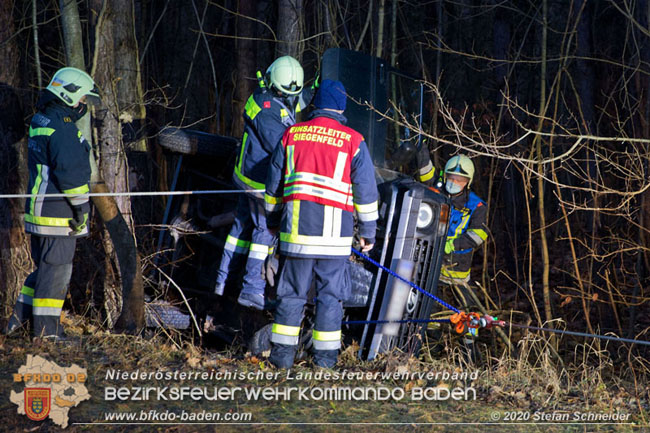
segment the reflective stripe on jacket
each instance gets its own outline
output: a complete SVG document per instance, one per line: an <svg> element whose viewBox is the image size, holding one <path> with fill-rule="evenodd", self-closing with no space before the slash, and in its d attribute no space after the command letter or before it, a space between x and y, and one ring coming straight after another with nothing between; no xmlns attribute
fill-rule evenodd
<svg viewBox="0 0 650 433"><path fill-rule="evenodd" d="M453 240L454 250L452 254L445 255L443 262L442 275L452 278L463 279L469 276L472 260L473 251L487 239L487 233L485 229L485 225L487 214L487 207L484 201L471 191L466 191L453 198L447 240Z"/></svg>
<svg viewBox="0 0 650 433"><path fill-rule="evenodd" d="M72 205L82 207L86 221L89 209L88 197L79 196L88 193L91 170L89 160L90 146L74 123L79 113L71 108L53 102L33 116L30 126L28 144L28 167L29 173L28 194L68 194L67 198L57 197L31 197L26 200L25 209L25 228L26 232L44 236L69 236L71 230L69 223L73 216ZM88 235L88 224L86 227L74 236Z"/></svg>
<svg viewBox="0 0 650 433"><path fill-rule="evenodd" d="M275 149L266 183L265 206L267 211L269 227L277 227L281 216L280 251L289 256L321 258L336 256L349 256L354 229L353 211L357 211L360 235L364 238L374 242L378 212L378 194L372 162L366 145L361 134L343 125L345 116L330 111L316 110L312 120L298 124L288 129L283 136L282 145Z"/></svg>
<svg viewBox="0 0 650 433"><path fill-rule="evenodd" d="M280 141L285 130L296 122L296 114L306 107L309 102L311 94L310 89L305 89L297 98L295 108L287 105L287 101L275 95L266 88L257 88L247 101L243 114L245 126L240 150L234 171L233 180L243 189L263 189L271 155L276 146Z"/></svg>

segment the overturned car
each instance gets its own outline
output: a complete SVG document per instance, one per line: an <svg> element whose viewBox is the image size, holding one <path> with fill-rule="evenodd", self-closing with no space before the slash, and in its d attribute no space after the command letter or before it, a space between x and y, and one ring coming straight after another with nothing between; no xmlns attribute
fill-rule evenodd
<svg viewBox="0 0 650 433"><path fill-rule="evenodd" d="M380 197L377 242L369 257L381 266L354 255L347 264L351 296L345 303L344 340L359 342L359 357L370 360L380 353L396 348L409 353L418 353L426 325L408 319L428 319L434 308L434 301L416 289L403 284L382 267L390 270L413 282L426 292L436 295L448 224L450 205L448 199L404 174L422 143L420 134L424 93L422 84L416 79L393 68L383 60L353 51L336 48L325 52L322 60L321 78L342 81L351 100L345 113L349 126L364 134L373 160ZM163 223L171 227L160 234L158 250L168 252L159 256L158 263L191 300L192 310L205 321L204 330L228 343L247 343L254 354L266 349L272 316L268 313L243 308L236 304L239 279L234 276L226 284L225 297L212 296L216 272L236 202L236 194L223 193L173 197L168 201ZM176 162L172 190L230 191L236 188L229 182L239 144L237 139L184 129L169 129L161 133L160 144L175 153ZM307 349L310 344L312 314L307 310L301 340ZM267 266L267 293L273 293L273 269Z"/></svg>

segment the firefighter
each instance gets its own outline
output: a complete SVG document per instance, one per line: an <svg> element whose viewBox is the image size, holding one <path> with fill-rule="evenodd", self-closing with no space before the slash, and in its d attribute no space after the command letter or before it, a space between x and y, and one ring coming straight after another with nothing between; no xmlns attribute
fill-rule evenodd
<svg viewBox="0 0 650 433"><path fill-rule="evenodd" d="M68 66L57 71L37 102L37 112L31 119L28 143L28 166L29 172L28 191L32 194L66 194L66 197L32 197L26 200L25 211L25 231L31 235L31 255L36 268L24 282L6 331L10 333L31 319L34 336L52 339L56 341L65 340L60 318L71 275L76 239L88 235L88 215L90 207L88 197L82 195L88 193L91 173L89 158L90 146L74 123L87 113L86 99L99 98L98 91L92 78L83 71Z"/></svg>
<svg viewBox="0 0 650 433"><path fill-rule="evenodd" d="M259 72L260 85L248 99L243 114L245 125L241 148L234 170L233 179L237 186L248 193L240 194L234 222L227 238L218 271L214 293L222 296L228 276L246 258L246 263L241 292L238 300L239 304L261 310L265 307L265 281L262 277L262 268L275 238L268 232L264 211L263 193L252 191L265 189L264 184L272 152L281 139L285 129L296 122L296 114L302 111L308 104L311 98L311 89L303 89L304 72L298 61L289 55L278 58L269 66L263 80Z"/></svg>
<svg viewBox="0 0 650 433"><path fill-rule="evenodd" d="M416 156L418 170L415 177L420 182L433 187L436 192L441 193L440 189L444 189L444 193L451 197L452 205L448 234L445 245L445 253L441 275L442 282L459 286L465 286L469 284L470 278L470 271L473 253L487 238L485 227L487 212L486 203L470 190L475 171L474 164L466 155L457 155L449 159L444 168L438 175L430 159L428 147L423 143Z"/></svg>
<svg viewBox="0 0 650 433"><path fill-rule="evenodd" d="M462 154L451 157L446 164L444 170L443 179L445 192L450 196L452 206L444 252L443 263L440 276L440 282L451 287L455 297L465 310L469 311L479 306L479 302L470 284L470 275L473 252L480 247L487 238L486 224L487 212L486 203L470 190L475 171L474 164L467 156ZM475 362L480 355L474 344L475 340L478 336L478 329L471 328L463 337L466 358L471 362Z"/></svg>
<svg viewBox="0 0 650 433"><path fill-rule="evenodd" d="M473 252L487 239L486 225L487 209L486 203L470 190L475 171L473 162L465 155L456 155L448 160L444 169L444 189L451 198L452 206L448 231L445 247L445 253L441 275L441 281L464 286L469 284ZM467 300L467 306L471 300Z"/></svg>
<svg viewBox="0 0 650 433"><path fill-rule="evenodd" d="M275 149L266 181L265 201L269 226L275 230L279 228L279 248L282 262L277 290L278 300L271 337L272 346L270 362L280 368L292 367L298 343L303 311L314 273L316 296L316 316L312 336L315 365L330 368L335 365L341 342L342 303L349 295L349 286L345 280L345 263L349 258L354 228L353 212L356 211L362 251L368 252L375 242L378 194L371 158L363 136L345 125L346 119L343 114L346 106L345 88L339 81L323 80L314 99L315 110L310 120L290 127L282 137L282 144Z"/></svg>

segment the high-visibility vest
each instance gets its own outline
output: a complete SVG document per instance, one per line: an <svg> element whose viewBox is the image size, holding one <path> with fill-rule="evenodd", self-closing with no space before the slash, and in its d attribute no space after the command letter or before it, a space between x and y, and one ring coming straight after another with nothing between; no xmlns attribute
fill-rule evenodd
<svg viewBox="0 0 650 433"><path fill-rule="evenodd" d="M485 205L485 202L477 196L474 192L470 191L464 209L458 209L452 206L447 236L447 240L455 240L466 233L472 238L476 245L479 245L487 239L487 233L481 228L467 229L473 215L477 208ZM448 261L454 264L451 266L443 265L442 275L450 278L463 279L469 277L471 268L473 248L469 248L461 250L454 250Z"/></svg>

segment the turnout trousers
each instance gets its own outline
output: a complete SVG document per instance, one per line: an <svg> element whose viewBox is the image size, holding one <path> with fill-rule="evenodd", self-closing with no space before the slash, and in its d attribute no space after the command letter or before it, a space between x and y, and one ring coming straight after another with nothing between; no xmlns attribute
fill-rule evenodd
<svg viewBox="0 0 650 433"><path fill-rule="evenodd" d="M284 262L281 266L280 277L277 290L278 302L271 336L272 348L270 358L271 363L281 368L290 368L293 364L299 340L300 328L313 275L315 279L316 298L315 296L316 314L312 337L314 352L314 364L331 369L336 364L337 356L341 343L341 323L343 315L343 302L349 295L349 286L346 282L346 258L334 258L322 259L283 257Z"/></svg>
<svg viewBox="0 0 650 433"><path fill-rule="evenodd" d="M245 273L243 278L242 293L264 294L266 283L262 275L262 270L274 238L268 230L267 227L263 201L247 194L240 194L234 222L226 240L216 279L216 284L225 284L229 275L237 270L246 257Z"/></svg>
<svg viewBox="0 0 650 433"><path fill-rule="evenodd" d="M31 255L36 268L26 279L17 300L8 328L11 329L21 325L28 320L32 320L34 336L63 336L63 330L60 324L60 318L72 271L72 264L75 252L76 238L72 237L55 237L39 236L31 234Z"/></svg>

